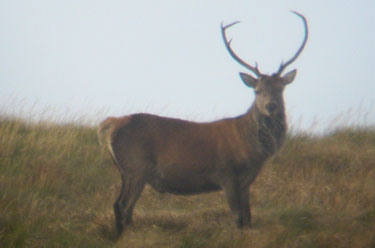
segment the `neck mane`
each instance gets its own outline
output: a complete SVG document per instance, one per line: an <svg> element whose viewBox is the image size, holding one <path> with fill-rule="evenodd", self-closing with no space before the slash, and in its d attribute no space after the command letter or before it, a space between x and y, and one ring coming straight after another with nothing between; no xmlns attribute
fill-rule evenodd
<svg viewBox="0 0 375 248"><path fill-rule="evenodd" d="M248 139L257 140L261 148L262 152L266 157L270 156L276 152L281 146L284 142L287 130L287 126L286 121L285 112L284 108L281 108L280 112L272 116L266 116L261 113L254 103L248 111L242 118L244 120L244 124L243 128Z"/></svg>

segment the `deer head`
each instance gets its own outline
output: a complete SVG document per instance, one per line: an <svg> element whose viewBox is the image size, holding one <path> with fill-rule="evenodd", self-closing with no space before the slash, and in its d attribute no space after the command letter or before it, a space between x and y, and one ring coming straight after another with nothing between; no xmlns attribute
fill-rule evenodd
<svg viewBox="0 0 375 248"><path fill-rule="evenodd" d="M281 63L279 70L271 75L262 74L259 69L257 63L256 63L255 67L251 66L235 54L231 47L231 40L228 41L225 31L230 27L238 23L238 21L225 26L221 26L222 35L226 47L231 56L240 64L255 74L255 77L246 73L240 73L240 77L247 86L253 88L256 94L255 105L261 113L266 116L271 116L275 115L281 111L284 111L283 96L283 90L285 86L293 82L297 71L295 69L283 75L282 74L286 67L293 63L301 53L305 46L308 38L308 29L307 22L304 16L295 11L291 11L303 20L305 33L304 39L302 44L299 48L294 56L285 63Z"/></svg>

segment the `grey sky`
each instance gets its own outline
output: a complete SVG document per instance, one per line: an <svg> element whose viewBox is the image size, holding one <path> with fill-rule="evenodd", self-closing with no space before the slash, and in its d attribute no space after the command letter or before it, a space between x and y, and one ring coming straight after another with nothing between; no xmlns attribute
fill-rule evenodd
<svg viewBox="0 0 375 248"><path fill-rule="evenodd" d="M253 92L240 81L237 73L246 70L233 61L225 49L220 35L220 22L242 21L227 32L233 40L232 47L243 58L253 64L257 61L263 74L276 71L281 61L289 59L301 43L303 36L303 25L300 19L288 11L295 10L305 15L309 23L310 37L305 50L296 62L286 70L298 69L297 79L285 90L285 101L291 126L307 129L316 121L319 129L325 129L337 123L375 123L375 84L374 80L375 42L375 0L345 1L332 0L300 1L294 0L232 1L208 0L204 1L146 0L129 1L59 0L0 0L0 111L5 112L27 112L32 104L34 113L42 113L47 109L53 109L54 115L61 119L68 118L66 110L81 116L94 115L97 120L108 115L120 115L138 112L147 112L199 121L207 121L240 114L247 110L253 98ZM97 112L106 108L106 114Z"/></svg>

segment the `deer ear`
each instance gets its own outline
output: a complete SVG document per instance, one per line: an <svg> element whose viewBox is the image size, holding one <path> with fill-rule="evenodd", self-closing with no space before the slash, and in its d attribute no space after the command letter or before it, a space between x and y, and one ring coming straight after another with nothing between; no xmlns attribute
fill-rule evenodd
<svg viewBox="0 0 375 248"><path fill-rule="evenodd" d="M248 87L255 88L257 83L257 79L250 75L245 73L240 72L240 76L243 81Z"/></svg>
<svg viewBox="0 0 375 248"><path fill-rule="evenodd" d="M292 83L295 78L297 72L296 68L295 70L293 70L285 74L282 78L282 84L285 85Z"/></svg>

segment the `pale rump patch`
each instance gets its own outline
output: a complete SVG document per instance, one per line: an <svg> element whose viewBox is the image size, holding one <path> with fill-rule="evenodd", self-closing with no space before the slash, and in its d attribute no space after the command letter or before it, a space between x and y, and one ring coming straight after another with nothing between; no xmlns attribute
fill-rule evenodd
<svg viewBox="0 0 375 248"><path fill-rule="evenodd" d="M105 145L110 153L115 162L118 163L114 152L112 146L112 136L113 132L117 129L117 127L125 125L130 120L130 116L126 116L119 118L113 117L109 117L100 123L97 132L99 143L101 145Z"/></svg>

